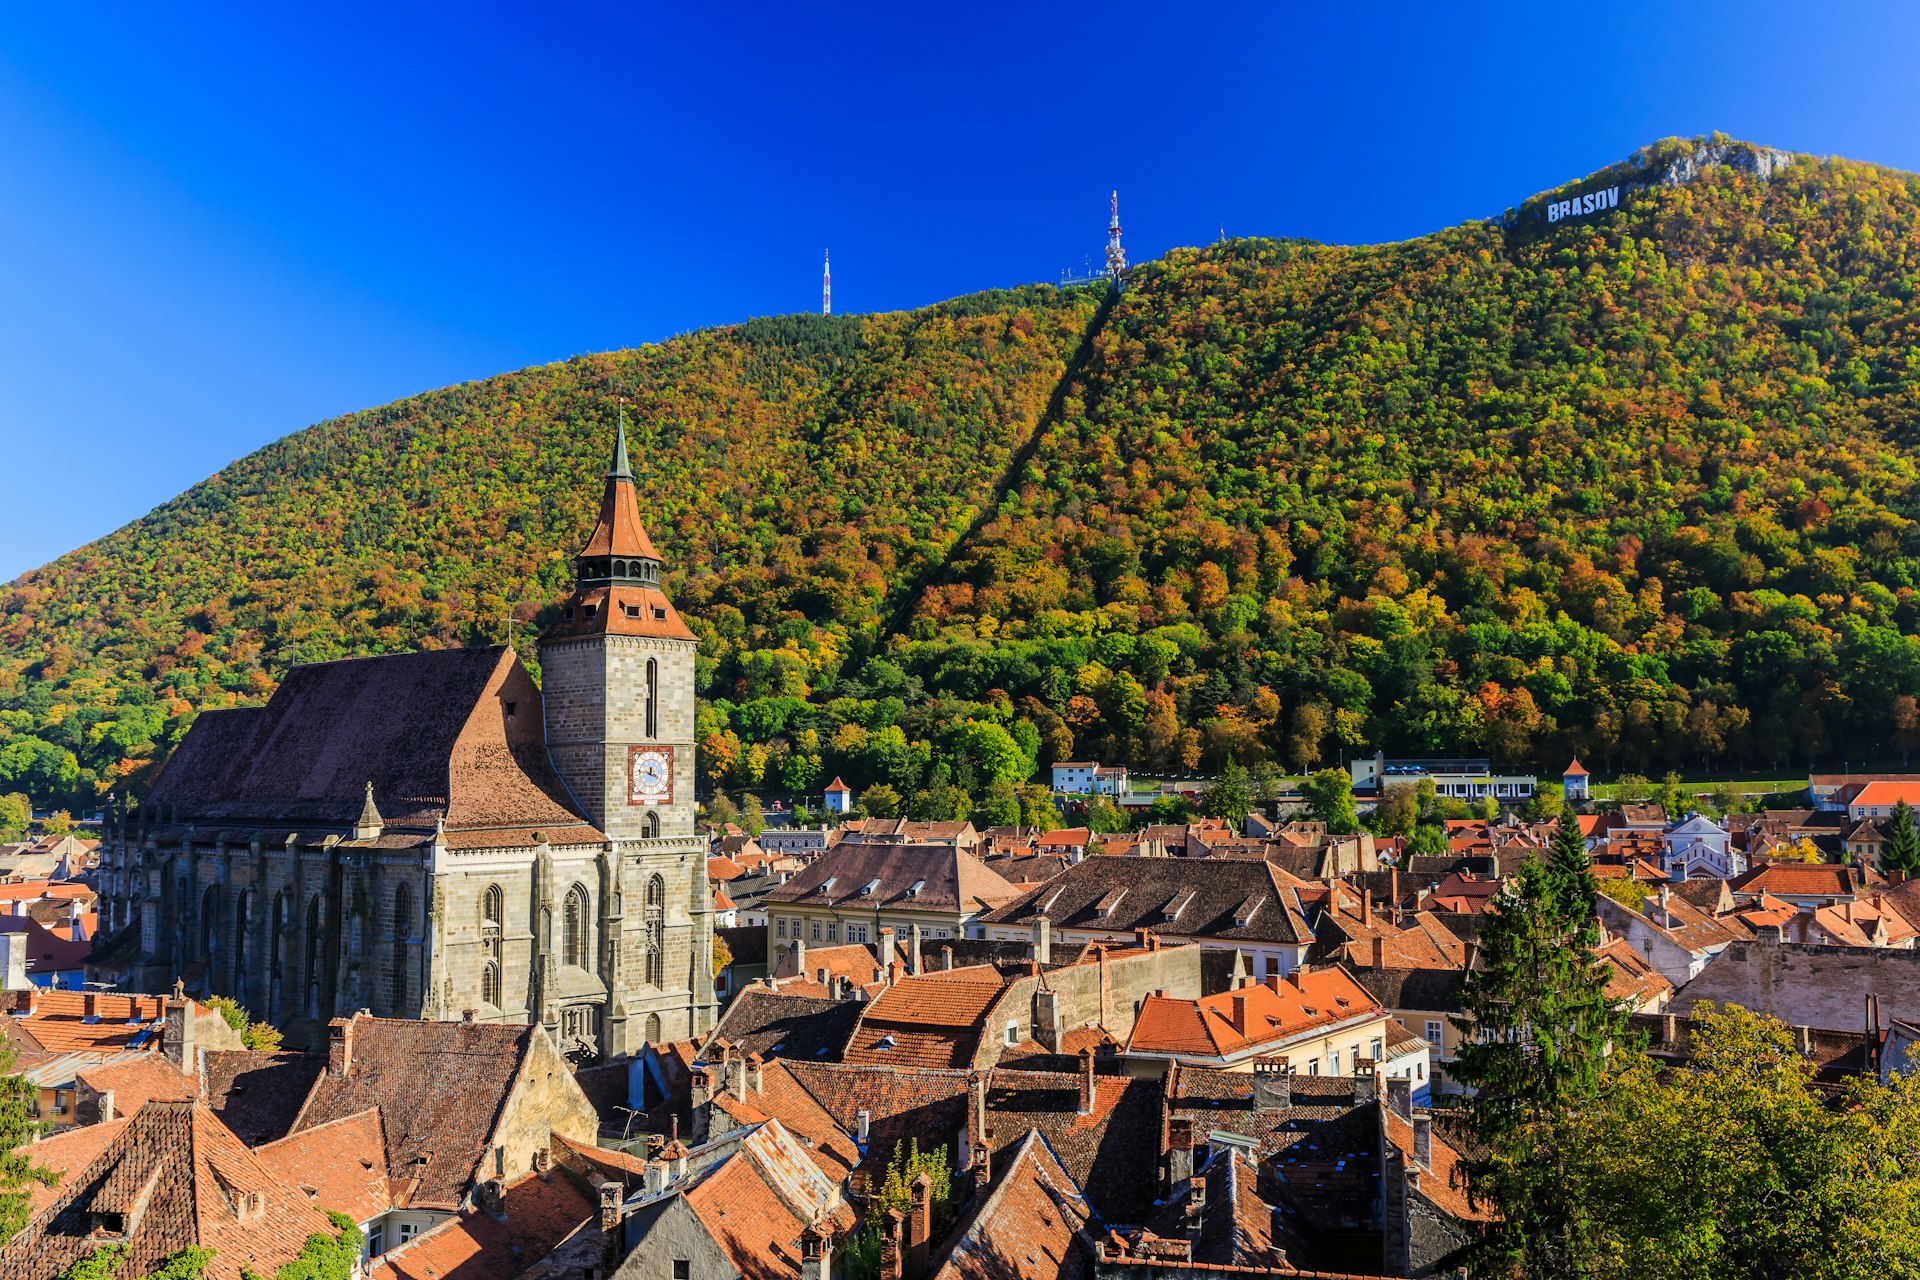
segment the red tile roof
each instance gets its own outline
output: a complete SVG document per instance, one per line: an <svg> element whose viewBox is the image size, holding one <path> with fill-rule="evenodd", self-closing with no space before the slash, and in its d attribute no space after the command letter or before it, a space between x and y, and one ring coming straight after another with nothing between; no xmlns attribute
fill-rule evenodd
<svg viewBox="0 0 1920 1280"><path fill-rule="evenodd" d="M29 1199L28 1212L30 1218L36 1216L57 1199L68 1175L91 1164L130 1121L124 1118L95 1124L71 1126L35 1143L25 1144L17 1150L30 1154L34 1165L57 1172L61 1178L51 1186L35 1183L28 1188Z"/></svg>
<svg viewBox="0 0 1920 1280"><path fill-rule="evenodd" d="M598 1206L562 1172L526 1174L505 1185L502 1196L503 1218L496 1218L482 1208L471 1208L376 1258L368 1273L368 1280L510 1280L536 1264L571 1235L584 1227L597 1230Z"/></svg>
<svg viewBox="0 0 1920 1280"><path fill-rule="evenodd" d="M970 1064L988 1012L1005 989L992 968L982 967L989 980L971 980L957 976L964 971L906 978L886 990L866 1008L842 1059L847 1063L929 1068L959 1068Z"/></svg>
<svg viewBox="0 0 1920 1280"><path fill-rule="evenodd" d="M1296 970L1288 976L1189 1001L1152 994L1143 1002L1127 1047L1130 1052L1220 1057L1323 1030L1349 1020L1382 1013L1374 999L1342 968Z"/></svg>
<svg viewBox="0 0 1920 1280"><path fill-rule="evenodd" d="M137 1039L143 1047L157 1047L164 1008L163 997L95 993L97 1019L88 1023L86 1015L87 993L36 988L28 992L0 993L0 1008L17 1010L31 1003L31 1012L25 1016L9 1016L0 1021L1 1033L27 1048L58 1054L82 1051L114 1052L132 1047Z"/></svg>
<svg viewBox="0 0 1920 1280"><path fill-rule="evenodd" d="M297 1255L310 1234L335 1232L331 1223L300 1190L275 1175L201 1104L156 1101L132 1118L83 1171L70 1174L54 1204L0 1251L0 1279L43 1280L105 1243L95 1228L96 1214L128 1214L130 1255L122 1274L141 1277L156 1269L165 1258L190 1246L214 1249L205 1274L212 1280L239 1280L245 1270L268 1275Z"/></svg>
<svg viewBox="0 0 1920 1280"><path fill-rule="evenodd" d="M1911 807L1920 807L1920 781L1900 781L1878 780L1867 783L1851 801L1851 806L1891 807L1903 801Z"/></svg>
<svg viewBox="0 0 1920 1280"><path fill-rule="evenodd" d="M370 1109L316 1126L255 1149L257 1157L284 1180L303 1189L318 1209L341 1212L361 1224L393 1208L392 1188L385 1157L385 1137L379 1111Z"/></svg>
<svg viewBox="0 0 1920 1280"><path fill-rule="evenodd" d="M1099 1226L1083 1193L1037 1130L1028 1130L1011 1157L1000 1162L994 1184L984 1200L943 1246L934 1263L933 1280L1053 1280L1090 1271L1090 1233Z"/></svg>
<svg viewBox="0 0 1920 1280"><path fill-rule="evenodd" d="M837 1183L821 1175L777 1121L756 1130L734 1153L683 1194L686 1202L741 1276L751 1280L781 1280L799 1275L800 1236L810 1224L824 1217L836 1228L851 1227L853 1212L841 1201Z"/></svg>

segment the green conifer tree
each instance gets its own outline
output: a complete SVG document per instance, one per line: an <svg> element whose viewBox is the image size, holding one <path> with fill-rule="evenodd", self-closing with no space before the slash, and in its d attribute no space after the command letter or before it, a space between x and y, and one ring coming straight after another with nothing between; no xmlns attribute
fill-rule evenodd
<svg viewBox="0 0 1920 1280"><path fill-rule="evenodd" d="M1905 801L1897 802L1890 817L1887 837L1882 856L1883 866L1889 870L1897 870L1911 875L1920 871L1920 829L1916 829L1916 822L1913 810Z"/></svg>
<svg viewBox="0 0 1920 1280"><path fill-rule="evenodd" d="M1479 935L1480 966L1467 976L1457 1026L1463 1033L1454 1075L1475 1091L1467 1110L1482 1152L1468 1162L1469 1192L1498 1213L1473 1255L1475 1275L1547 1279L1586 1276L1592 1226L1576 1172L1581 1165L1564 1122L1599 1096L1608 1077L1608 1054L1626 1035L1625 1011L1607 997L1608 966L1593 952L1597 890L1582 847L1576 851L1563 823L1550 866L1530 858L1503 886Z"/></svg>

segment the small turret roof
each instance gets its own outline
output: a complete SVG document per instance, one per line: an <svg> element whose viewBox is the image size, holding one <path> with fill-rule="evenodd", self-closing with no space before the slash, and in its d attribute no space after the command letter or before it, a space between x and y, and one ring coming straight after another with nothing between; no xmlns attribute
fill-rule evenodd
<svg viewBox="0 0 1920 1280"><path fill-rule="evenodd" d="M1590 776L1576 757L1563 772L1564 777L1585 777Z"/></svg>
<svg viewBox="0 0 1920 1280"><path fill-rule="evenodd" d="M579 554L583 557L614 556L649 559L657 562L661 560L639 518L634 482L630 469L622 417L617 433L614 461L606 475L599 519L588 542Z"/></svg>
<svg viewBox="0 0 1920 1280"><path fill-rule="evenodd" d="M826 792L846 792L851 791L837 774L834 779L825 789Z"/></svg>

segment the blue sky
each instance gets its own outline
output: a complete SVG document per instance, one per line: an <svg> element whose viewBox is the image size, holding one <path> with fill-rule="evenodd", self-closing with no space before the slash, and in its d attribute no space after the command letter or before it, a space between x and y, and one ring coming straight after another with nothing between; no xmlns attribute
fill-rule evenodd
<svg viewBox="0 0 1920 1280"><path fill-rule="evenodd" d="M1919 11L1898 5L1129 5L781 6L355 5L206 5L7 6L0 37L0 580L110 531L252 449L310 423L436 386L756 315L817 308L821 249L833 248L837 311L904 308L987 287L1051 278L1101 249L1108 189L1119 187L1128 246L1137 259L1229 232L1354 242L1398 239L1490 214L1663 136L1719 130L1773 145L1920 170Z"/></svg>

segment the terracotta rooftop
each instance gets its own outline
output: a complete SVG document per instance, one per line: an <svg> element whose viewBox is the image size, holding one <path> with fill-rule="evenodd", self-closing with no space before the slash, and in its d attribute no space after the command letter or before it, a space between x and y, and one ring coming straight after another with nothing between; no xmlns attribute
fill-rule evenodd
<svg viewBox="0 0 1920 1280"><path fill-rule="evenodd" d="M750 985L733 999L708 1039L710 1044L724 1039L740 1055L756 1054L767 1059L778 1058L818 1061L837 1061L863 1008L857 1002L789 995Z"/></svg>
<svg viewBox="0 0 1920 1280"><path fill-rule="evenodd" d="M866 1005L843 1058L848 1063L927 1068L960 1068L970 1064L989 1010L1005 989L996 970L982 966L978 980L960 976L974 972L961 970L902 979Z"/></svg>
<svg viewBox="0 0 1920 1280"><path fill-rule="evenodd" d="M1836 865L1776 863L1755 868L1729 882L1729 887L1736 893L1769 893L1782 896L1852 897L1861 890L1860 877L1853 867Z"/></svg>
<svg viewBox="0 0 1920 1280"><path fill-rule="evenodd" d="M584 1228L597 1230L598 1207L569 1177L557 1172L546 1175L528 1173L506 1184L502 1196L502 1216L496 1217L480 1207L470 1208L376 1258L367 1273L369 1280L512 1280L544 1258L572 1234Z"/></svg>
<svg viewBox="0 0 1920 1280"><path fill-rule="evenodd" d="M1086 1198L1037 1129L1028 1131L1008 1159L1000 1161L989 1193L945 1243L933 1261L932 1280L1058 1280L1090 1272L1090 1241L1099 1224Z"/></svg>
<svg viewBox="0 0 1920 1280"><path fill-rule="evenodd" d="M1311 939L1304 919L1294 907L1291 883L1280 870L1263 861L1207 858L1142 858L1090 857L983 917L985 924L1029 924L1044 914L1054 929L1097 930L1125 936L1143 928L1154 934L1254 941L1306 942Z"/></svg>
<svg viewBox="0 0 1920 1280"><path fill-rule="evenodd" d="M1381 1013L1380 1006L1346 970L1337 967L1312 971L1296 969L1292 974L1192 1001L1150 994L1143 1002L1128 1044L1128 1052L1224 1057L1321 1031L1347 1021Z"/></svg>
<svg viewBox="0 0 1920 1280"><path fill-rule="evenodd" d="M881 908L971 915L1013 900L1019 891L971 853L946 844L893 844L843 840L765 895L766 903L848 908L871 912Z"/></svg>
<svg viewBox="0 0 1920 1280"><path fill-rule="evenodd" d="M149 798L152 805L206 840L229 828L234 835L284 840L289 827L350 828L363 808L368 781L388 830L381 843L407 845L430 841L442 816L450 834L464 830L498 844L531 844L536 829L555 843L601 843L605 838L574 811L547 759L539 691L509 647L418 652L302 665L289 670L265 707L204 711L166 765Z"/></svg>
<svg viewBox="0 0 1920 1280"><path fill-rule="evenodd" d="M100 1123L70 1126L36 1142L23 1145L18 1150L29 1154L36 1166L51 1170L61 1176L52 1186L36 1183L28 1186L28 1218L36 1216L57 1199L68 1175L91 1164L130 1121L123 1118Z"/></svg>
<svg viewBox="0 0 1920 1280"><path fill-rule="evenodd" d="M421 1178L410 1202L419 1206L451 1208L461 1203L486 1153L487 1143L528 1052L535 1027L370 1018L354 1018L351 1066L344 1078L320 1073L293 1129L294 1135L377 1106L383 1118L388 1174L397 1179ZM431 1155L424 1167L412 1163L419 1155Z"/></svg>
<svg viewBox="0 0 1920 1280"><path fill-rule="evenodd" d="M158 1048L164 1008L163 997L81 992L35 988L28 992L0 992L0 1006L15 1012L0 1023L6 1036L24 1048L56 1055L88 1050L109 1053L131 1048ZM90 995L96 1015L90 1021L87 1012ZM18 1011L30 1006L31 1012L21 1016Z"/></svg>
<svg viewBox="0 0 1920 1280"><path fill-rule="evenodd" d="M810 1224L824 1219L839 1230L852 1226L853 1211L842 1201L838 1185L819 1171L798 1144L776 1120L763 1125L681 1195L740 1276L762 1280L799 1275L800 1235Z"/></svg>
<svg viewBox="0 0 1920 1280"><path fill-rule="evenodd" d="M197 1245L215 1250L205 1272L211 1280L240 1280L244 1270L268 1275L295 1257L311 1234L335 1232L332 1224L301 1190L278 1177L203 1106L193 1103L156 1101L132 1118L82 1171L69 1174L52 1206L0 1250L0 1276L8 1280L42 1280L102 1246L101 1231L120 1227L132 1252L123 1266L125 1275L146 1275L172 1254Z"/></svg>
<svg viewBox="0 0 1920 1280"><path fill-rule="evenodd" d="M1038 1130L1099 1215L1110 1224L1142 1223L1151 1211L1158 1184L1150 1172L1158 1161L1162 1091L1160 1079L1096 1075L1091 1110L1085 1115L1079 1111L1083 1078L1079 1072L1065 1073L995 1069L988 1074L986 1093L987 1120L994 1163L1012 1158L1029 1130Z"/></svg>
<svg viewBox="0 0 1920 1280"><path fill-rule="evenodd" d="M379 1111L371 1109L316 1126L254 1149L261 1162L285 1181L302 1189L317 1208L340 1212L358 1222L367 1221L395 1207L385 1156L385 1137Z"/></svg>

